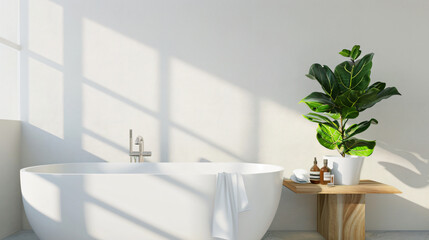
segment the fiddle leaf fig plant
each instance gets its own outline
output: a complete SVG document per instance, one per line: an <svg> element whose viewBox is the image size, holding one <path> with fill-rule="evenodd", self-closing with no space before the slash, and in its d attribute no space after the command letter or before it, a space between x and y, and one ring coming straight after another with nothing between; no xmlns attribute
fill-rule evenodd
<svg viewBox="0 0 429 240"><path fill-rule="evenodd" d="M326 148L334 150L335 148L344 158L345 155L370 156L373 152L376 142L355 138L356 135L363 132L369 128L371 124L379 124L375 118L355 124L347 124L350 119L354 119L358 117L359 113L373 106L377 103L394 95L401 95L395 87L386 87L385 82L376 82L370 86L370 78L372 65L373 53L368 54L359 59L361 52L359 45L355 45L351 50L343 49L339 54L350 59L337 65L333 72L328 66L315 63L310 67L309 72L306 76L311 79L316 80L321 86L324 92L313 92L299 102L305 103L313 112L303 116L307 119L318 124L317 133L316 137L319 143Z"/></svg>

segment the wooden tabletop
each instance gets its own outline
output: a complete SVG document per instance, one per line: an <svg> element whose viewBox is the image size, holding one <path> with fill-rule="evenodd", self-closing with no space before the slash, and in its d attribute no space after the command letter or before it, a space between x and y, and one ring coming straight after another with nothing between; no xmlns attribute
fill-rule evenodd
<svg viewBox="0 0 429 240"><path fill-rule="evenodd" d="M283 185L291 190L296 193L313 194L393 194L402 193L398 189L392 186L370 180L361 180L359 185L348 185L350 186L342 185L337 185L332 187L328 187L327 185L316 184L306 183L300 184L288 179L283 179Z"/></svg>

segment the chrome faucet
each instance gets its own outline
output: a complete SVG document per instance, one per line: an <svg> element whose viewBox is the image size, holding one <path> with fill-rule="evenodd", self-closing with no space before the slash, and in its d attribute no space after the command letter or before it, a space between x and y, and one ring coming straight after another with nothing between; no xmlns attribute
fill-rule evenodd
<svg viewBox="0 0 429 240"><path fill-rule="evenodd" d="M144 140L142 136L138 136L133 142L132 129L130 129L129 133L130 137L129 142L129 151L130 161L131 163L140 162L144 162L144 157L148 157L152 155L153 154L149 151L144 151ZM133 151L133 144L140 146L138 151Z"/></svg>

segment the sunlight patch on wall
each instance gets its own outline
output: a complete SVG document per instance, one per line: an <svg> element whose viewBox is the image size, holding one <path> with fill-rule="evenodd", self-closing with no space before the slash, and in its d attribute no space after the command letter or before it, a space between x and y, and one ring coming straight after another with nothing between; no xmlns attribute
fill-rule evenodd
<svg viewBox="0 0 429 240"><path fill-rule="evenodd" d="M28 8L29 9L28 20L28 46L30 50L58 64L62 65L64 60L63 57L64 53L64 32L63 7L49 0L30 0Z"/></svg>
<svg viewBox="0 0 429 240"><path fill-rule="evenodd" d="M169 149L170 159L168 159L172 162L208 162L206 161L215 162L237 162L242 161L241 157L233 154L227 150L200 139L186 132L176 128L170 128L170 145Z"/></svg>
<svg viewBox="0 0 429 240"><path fill-rule="evenodd" d="M238 156L246 156L249 151L249 139L255 135L252 132L255 124L253 120L255 119L254 96L249 92L215 76L191 65L179 59L171 58L170 73L171 88L170 103L170 110L171 121L176 125L188 132L199 137L203 142L218 146ZM171 143L171 150L195 146L184 142L180 136L186 136L186 134L179 134L175 133L175 137ZM195 147L192 151L202 152Z"/></svg>
<svg viewBox="0 0 429 240"><path fill-rule="evenodd" d="M18 66L19 52L7 46L0 44L0 87L0 118L3 119L17 120L20 119L20 102L19 73Z"/></svg>
<svg viewBox="0 0 429 240"><path fill-rule="evenodd" d="M87 151L96 156L106 161L111 162L126 162L126 158L124 158L124 152L120 149L115 148L110 145L104 141L103 141L88 134L84 133L82 133L82 148Z"/></svg>
<svg viewBox="0 0 429 240"><path fill-rule="evenodd" d="M83 18L83 46L82 58L83 76L88 79L126 98L130 101L137 103L152 111L157 111L159 101L158 97L159 57L158 51L133 39L88 19Z"/></svg>
<svg viewBox="0 0 429 240"><path fill-rule="evenodd" d="M29 108L29 123L41 129L62 139L64 138L64 102L63 97L64 93L63 84L64 86L63 73L40 62L29 57L28 67L29 65L28 76L29 102L28 104Z"/></svg>
<svg viewBox="0 0 429 240"><path fill-rule="evenodd" d="M118 162L129 162L128 154L129 144L129 128L134 129L134 138L137 134L143 136L145 140L145 148L149 151L160 152L157 139L159 132L159 123L155 117L147 113L142 110L129 105L102 91L86 84L83 84L82 95L82 122L84 130L82 137L82 148L87 151L107 161ZM155 160L159 154L154 154Z"/></svg>
<svg viewBox="0 0 429 240"><path fill-rule="evenodd" d="M310 151L316 156L322 156L324 153L329 154L330 150L324 151L324 148L319 146L315 136L317 125L307 121L301 114L267 98L261 98L259 104L260 108L259 123L260 121L259 134L260 138L259 149L259 159L264 162L269 163L283 165L287 163L288 167L285 171L285 175L289 177L293 169L298 168L302 168L312 163L312 156L307 156ZM295 159L300 159L303 161L295 161Z"/></svg>
<svg viewBox="0 0 429 240"><path fill-rule="evenodd" d="M2 38L12 42L19 45L19 22L20 14L19 16L20 8L20 1L14 0L1 0L0 3L0 38Z"/></svg>

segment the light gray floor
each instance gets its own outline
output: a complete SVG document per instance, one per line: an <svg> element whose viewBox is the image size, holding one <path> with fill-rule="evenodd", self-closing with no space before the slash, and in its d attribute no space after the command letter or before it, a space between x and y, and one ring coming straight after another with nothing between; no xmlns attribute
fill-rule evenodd
<svg viewBox="0 0 429 240"><path fill-rule="evenodd" d="M429 231L396 231L392 232L366 232L366 240L429 240ZM262 240L322 240L325 239L316 232L300 231L288 231L284 232L279 231L275 232L268 232ZM4 240L39 240L35 234L31 231L22 231L3 239Z"/></svg>
<svg viewBox="0 0 429 240"><path fill-rule="evenodd" d="M33 231L21 231L19 232L14 234L10 236L3 239L4 240L39 240L39 238L35 235Z"/></svg>
<svg viewBox="0 0 429 240"><path fill-rule="evenodd" d="M429 231L379 231L375 232L374 230L370 232L366 232L366 240L429 240ZM265 236L263 240L325 240L320 234L316 232L302 231L291 231L283 232L279 231L277 232L268 232Z"/></svg>

